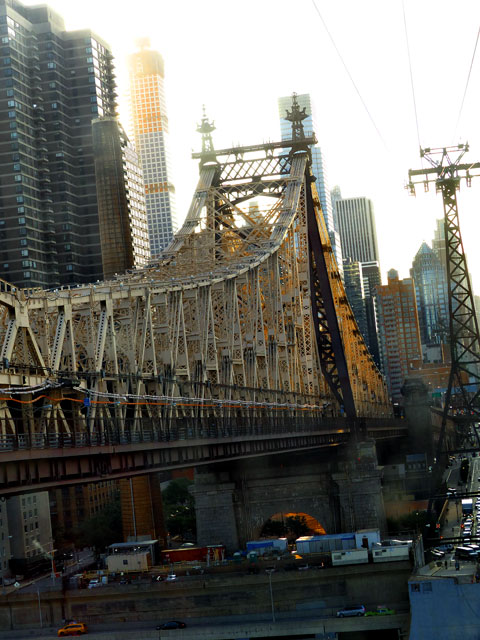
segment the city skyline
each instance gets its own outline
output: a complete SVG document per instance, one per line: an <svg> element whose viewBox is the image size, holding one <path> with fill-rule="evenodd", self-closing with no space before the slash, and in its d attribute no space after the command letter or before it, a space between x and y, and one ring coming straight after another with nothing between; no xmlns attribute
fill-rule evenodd
<svg viewBox="0 0 480 640"><path fill-rule="evenodd" d="M190 159L191 149L199 150L201 141L195 130L205 103L208 117L215 120L214 144L217 148L278 138L277 96L309 92L316 106L323 152L328 160L330 186L340 185L344 197L369 197L375 205L383 282L388 269L397 268L402 278L407 276L411 261L423 240L430 240L436 219L443 215L441 196L420 191L415 199L404 190L410 168L421 168L402 8L400 2L391 10L376 0L361 5L347 0L326 6L316 3L382 137L377 134L326 32L312 2L305 0L297 10L306 23L301 47L281 63L273 63L273 40L266 35L284 29L285 16L292 10L286 2L245 3L233 22L223 3L211 0L201 5L189 4L188 20L181 5L165 3L157 7L140 0L132 12L127 3L86 0L82 7L67 0L51 0L50 5L63 13L68 29L88 27L101 34L112 46L120 89L126 90L126 56L134 50L134 39L140 36L150 37L152 48L159 51L165 61L175 179L179 224L186 214L198 176L198 165ZM476 124L475 108L480 100L480 76L474 66L457 132L455 128L471 62L480 15L480 6L472 1L463 0L460 11L452 13L445 2L424 1L421 5L405 0L405 13L409 40L421 145L435 147L468 140L473 151L467 157L475 162L480 154L480 131ZM477 226L475 208L480 196L480 183L460 192L460 215L474 288L480 288L480 256L473 250ZM228 22L231 45L203 35L212 33ZM447 40L454 55L445 56L441 65L432 65L432 51L441 50ZM247 43L247 33L259 33L254 48ZM312 64L322 71L318 76L312 75ZM448 95L444 89L446 76L449 80ZM121 118L125 124L124 107L121 102Z"/></svg>

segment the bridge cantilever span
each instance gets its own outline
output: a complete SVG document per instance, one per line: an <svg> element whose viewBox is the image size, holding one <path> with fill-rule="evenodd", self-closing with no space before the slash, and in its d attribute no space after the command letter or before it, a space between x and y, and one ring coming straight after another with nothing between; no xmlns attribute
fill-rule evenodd
<svg viewBox="0 0 480 640"><path fill-rule="evenodd" d="M302 424L302 418L348 417L348 434L362 429L362 420L390 418L391 409L384 379L376 367L358 329L337 268L312 175L308 146L313 139L298 139L210 152L201 156L200 177L186 220L161 257L144 269L132 271L105 282L84 286L46 290L0 287L0 386L0 440L13 448L10 454L20 463L20 452L36 461L38 442L48 443L43 451L53 453L49 442L73 443L80 452L84 441L96 452L104 446L129 447L132 453L153 423L161 431L167 423L198 425L213 420L228 420L234 425L245 419L257 425L259 433L245 432L244 441L270 437L267 426L279 413ZM113 433L120 434L115 445L109 443ZM40 476L25 462L33 477ZM131 468L122 460L120 468ZM87 459L79 453L72 458Z"/></svg>

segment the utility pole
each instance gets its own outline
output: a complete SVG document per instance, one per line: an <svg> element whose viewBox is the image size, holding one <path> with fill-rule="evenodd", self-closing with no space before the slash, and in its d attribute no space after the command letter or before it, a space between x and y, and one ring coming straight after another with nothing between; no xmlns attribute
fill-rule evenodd
<svg viewBox="0 0 480 640"><path fill-rule="evenodd" d="M473 295L460 228L457 195L461 180L465 180L467 186L471 186L471 179L480 175L480 163L461 163L462 158L469 149L468 144L450 147L420 149L420 155L431 165L426 168L409 171L409 183L406 188L415 196L415 184L422 184L427 192L431 183L435 184L436 191L442 193L444 212L444 224L448 296L451 367L447 391L445 396L441 427L437 448L435 467L432 476L432 489L437 480L438 471L442 468L441 456L445 434L447 419L452 419L464 426L462 436L474 421L480 419L480 341L478 324L475 312ZM454 396L456 407L463 409L463 415L455 415L451 404ZM429 503L427 520L431 512L432 496Z"/></svg>

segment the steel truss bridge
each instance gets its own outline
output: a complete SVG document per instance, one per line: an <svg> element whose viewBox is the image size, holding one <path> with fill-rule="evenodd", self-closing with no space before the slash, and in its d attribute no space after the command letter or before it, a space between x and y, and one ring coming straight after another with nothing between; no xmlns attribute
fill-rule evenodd
<svg viewBox="0 0 480 640"><path fill-rule="evenodd" d="M203 463L222 456L258 455L263 452L339 444L358 432L378 437L405 435L404 423L393 420L385 382L372 359L355 322L334 257L311 170L309 146L317 140L303 137L302 114L293 100L292 140L216 151L209 136L213 128L204 116L200 130L203 140L198 183L185 223L156 263L97 284L51 290L17 289L3 282L0 297L0 492L68 481L85 481L172 466Z"/></svg>

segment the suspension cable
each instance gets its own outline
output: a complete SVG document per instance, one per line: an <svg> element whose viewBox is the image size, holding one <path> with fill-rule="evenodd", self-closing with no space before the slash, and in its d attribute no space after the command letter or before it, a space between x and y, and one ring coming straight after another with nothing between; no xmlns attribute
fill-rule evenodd
<svg viewBox="0 0 480 640"><path fill-rule="evenodd" d="M468 75L464 92L459 112L454 132L452 139L452 146L455 138L462 113L465 100L468 88L472 70L476 53L478 43L480 35L480 26L477 33L476 40L468 74Z"/></svg>
<svg viewBox="0 0 480 640"><path fill-rule="evenodd" d="M350 80L366 112L371 122L383 144L388 151L387 145L376 124L355 82L339 50L328 28L326 23L321 14L316 4L315 0L312 0L313 6L320 19L329 38Z"/></svg>
<svg viewBox="0 0 480 640"><path fill-rule="evenodd" d="M421 145L419 129L419 124L417 111L415 91L412 68L410 49L409 42L405 9L405 5L404 0L402 0L403 17L404 21L404 26L408 57L410 78L412 93L414 110L416 126L417 138L419 150L421 149ZM423 165L423 158L422 160L422 167Z"/></svg>

